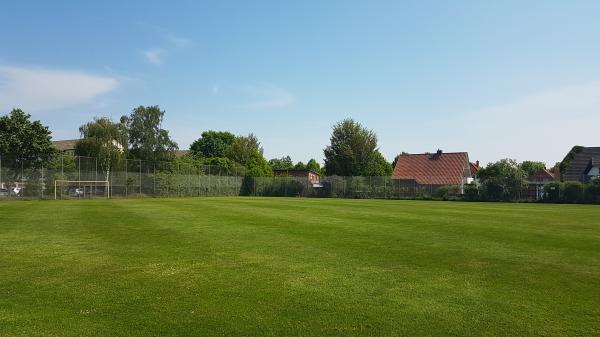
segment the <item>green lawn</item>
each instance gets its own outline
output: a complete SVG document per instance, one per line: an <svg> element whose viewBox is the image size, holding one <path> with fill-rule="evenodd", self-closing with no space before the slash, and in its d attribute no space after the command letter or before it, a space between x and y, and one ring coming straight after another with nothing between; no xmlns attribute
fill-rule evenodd
<svg viewBox="0 0 600 337"><path fill-rule="evenodd" d="M226 198L0 202L0 336L438 336L600 336L600 206L405 201L230 197Z"/></svg>

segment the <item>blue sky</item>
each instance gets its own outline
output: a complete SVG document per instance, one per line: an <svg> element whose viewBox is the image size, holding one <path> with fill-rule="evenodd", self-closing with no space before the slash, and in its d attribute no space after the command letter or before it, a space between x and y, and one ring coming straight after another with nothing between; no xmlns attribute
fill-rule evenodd
<svg viewBox="0 0 600 337"><path fill-rule="evenodd" d="M291 155L294 160L322 159L322 149L327 145L333 123L350 116L377 133L381 151L390 161L398 152L468 151L471 159L486 162L508 157L520 160L541 160L553 165L574 145L599 146L600 100L600 1L313 1L163 1L89 1L2 1L0 16L0 113L19 106L52 128L55 140L78 137L78 126L96 116L109 116L115 119L139 105L158 105L166 111L165 126L183 150L205 130L228 130L238 134L255 133L261 141L267 158Z"/></svg>

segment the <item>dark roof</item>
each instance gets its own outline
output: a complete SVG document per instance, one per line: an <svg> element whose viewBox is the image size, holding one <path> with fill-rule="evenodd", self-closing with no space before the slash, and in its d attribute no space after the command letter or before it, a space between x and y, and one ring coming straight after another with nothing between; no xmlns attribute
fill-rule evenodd
<svg viewBox="0 0 600 337"><path fill-rule="evenodd" d="M568 167L564 170L563 175L563 181L580 181L584 180L584 177L589 168L590 165L595 165L596 162L600 162L600 147L583 147L581 151L575 154Z"/></svg>
<svg viewBox="0 0 600 337"><path fill-rule="evenodd" d="M64 140L52 141L52 145L58 150L61 151L65 151L74 150L77 143L81 139L73 139L69 140Z"/></svg>
<svg viewBox="0 0 600 337"><path fill-rule="evenodd" d="M468 153L464 152L455 152L457 153L411 154L403 154L399 156L392 175L392 179L405 180L413 180L419 184L442 185L457 185L462 183L465 177L471 177L471 173Z"/></svg>

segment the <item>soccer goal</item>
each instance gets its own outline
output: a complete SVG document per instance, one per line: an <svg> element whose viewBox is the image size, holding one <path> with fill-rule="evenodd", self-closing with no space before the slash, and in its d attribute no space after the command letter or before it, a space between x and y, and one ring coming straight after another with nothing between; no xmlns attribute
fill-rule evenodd
<svg viewBox="0 0 600 337"><path fill-rule="evenodd" d="M110 181L90 181L68 180L55 180L54 193L55 200L56 199L89 198L100 197L110 198Z"/></svg>

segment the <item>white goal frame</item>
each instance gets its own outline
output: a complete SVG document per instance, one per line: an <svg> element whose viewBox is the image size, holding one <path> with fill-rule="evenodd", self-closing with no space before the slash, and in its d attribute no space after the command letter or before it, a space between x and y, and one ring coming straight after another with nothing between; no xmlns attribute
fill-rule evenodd
<svg viewBox="0 0 600 337"><path fill-rule="evenodd" d="M110 186L110 181L106 180L107 181L96 181L90 180L86 181L78 180L55 180L54 183L54 198L56 201L58 197L57 192L59 184L65 183L79 186L84 185L84 192L83 196L85 199L85 186L93 186L97 184L98 185L107 187L106 188L106 198L110 198L111 191Z"/></svg>

